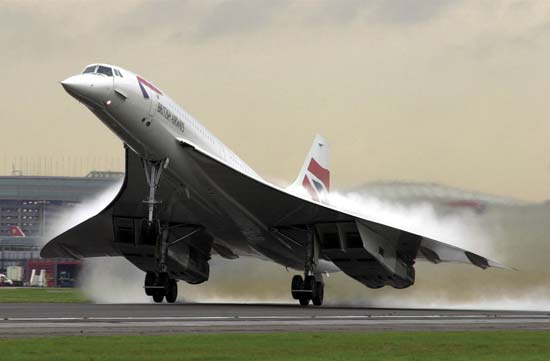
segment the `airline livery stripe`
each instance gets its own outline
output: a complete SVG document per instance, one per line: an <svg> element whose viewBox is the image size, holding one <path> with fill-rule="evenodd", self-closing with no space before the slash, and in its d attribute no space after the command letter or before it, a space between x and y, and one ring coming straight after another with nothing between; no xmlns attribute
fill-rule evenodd
<svg viewBox="0 0 550 361"><path fill-rule="evenodd" d="M317 193L313 187L307 176L304 176L304 181L303 179L302 185L308 192L313 200L318 201L319 199Z"/></svg>
<svg viewBox="0 0 550 361"><path fill-rule="evenodd" d="M308 167L308 171L309 171L319 179L324 185L327 191L331 190L330 189L330 174L329 170L321 166L316 160L312 158Z"/></svg>
<svg viewBox="0 0 550 361"><path fill-rule="evenodd" d="M147 92L142 84L139 80L138 78L138 84L140 88L140 90L141 90L144 97L144 98L148 99L149 97L148 93Z"/></svg>
<svg viewBox="0 0 550 361"><path fill-rule="evenodd" d="M145 98L149 98L149 96L144 87L142 86L144 85L146 86L160 95L162 95L162 92L157 88L146 80L139 76L136 76L141 90Z"/></svg>

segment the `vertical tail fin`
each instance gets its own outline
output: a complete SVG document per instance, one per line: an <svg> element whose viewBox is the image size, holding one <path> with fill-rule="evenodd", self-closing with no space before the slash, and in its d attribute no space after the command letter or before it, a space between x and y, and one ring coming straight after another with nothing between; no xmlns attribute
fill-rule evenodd
<svg viewBox="0 0 550 361"><path fill-rule="evenodd" d="M324 138L318 135L315 138L309 153L296 180L293 185L293 187L300 187L306 190L312 199L316 201L322 201L330 189L330 182L329 159L330 148L328 143Z"/></svg>

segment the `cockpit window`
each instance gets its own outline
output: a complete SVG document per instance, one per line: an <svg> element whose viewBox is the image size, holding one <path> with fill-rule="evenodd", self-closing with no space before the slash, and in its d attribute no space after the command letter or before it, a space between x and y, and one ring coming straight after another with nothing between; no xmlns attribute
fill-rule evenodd
<svg viewBox="0 0 550 361"><path fill-rule="evenodd" d="M91 65L93 66L88 66L83 72L83 74L88 73L93 73L96 67L96 65Z"/></svg>
<svg viewBox="0 0 550 361"><path fill-rule="evenodd" d="M102 74L104 74L108 76L113 76L113 73L111 68L103 66L98 66L97 73Z"/></svg>

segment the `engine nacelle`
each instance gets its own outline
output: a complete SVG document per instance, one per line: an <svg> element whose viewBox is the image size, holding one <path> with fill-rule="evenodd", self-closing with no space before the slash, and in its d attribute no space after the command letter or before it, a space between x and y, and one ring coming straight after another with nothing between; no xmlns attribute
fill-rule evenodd
<svg viewBox="0 0 550 361"><path fill-rule="evenodd" d="M206 250L189 244L176 245L168 250L168 270L171 277L185 281L191 284L199 284L209 280L209 271L210 249ZM208 239L203 239L198 241L205 244L212 243Z"/></svg>
<svg viewBox="0 0 550 361"><path fill-rule="evenodd" d="M406 232L398 230L382 238L382 232L378 232L374 223L366 226L358 220L354 222L326 223L316 225L316 230L320 240L322 255L337 265L342 271L370 288L379 288L385 285L400 289L414 285L415 277L414 263L422 237Z"/></svg>

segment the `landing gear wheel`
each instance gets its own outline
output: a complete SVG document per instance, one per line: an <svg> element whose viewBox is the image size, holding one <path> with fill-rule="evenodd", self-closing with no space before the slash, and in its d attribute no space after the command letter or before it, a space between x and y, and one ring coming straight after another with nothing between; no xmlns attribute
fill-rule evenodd
<svg viewBox="0 0 550 361"><path fill-rule="evenodd" d="M166 301L169 303L173 303L176 301L178 292L177 285L177 281L173 279L169 279L168 282L166 296Z"/></svg>
<svg viewBox="0 0 550 361"><path fill-rule="evenodd" d="M153 295L153 299L155 303L162 303L164 298L164 290L160 290L158 289L154 291Z"/></svg>
<svg viewBox="0 0 550 361"><path fill-rule="evenodd" d="M291 292L293 299L300 299L303 293L303 288L304 282L302 276L298 275L296 275L292 278L291 287Z"/></svg>
<svg viewBox="0 0 550 361"><path fill-rule="evenodd" d="M309 294L309 298L312 299L316 296L316 292L317 290L315 286L316 286L316 280L314 276L306 276L304 282L304 290L309 292L306 293Z"/></svg>
<svg viewBox="0 0 550 361"><path fill-rule="evenodd" d="M323 302L324 294L324 283L319 281L318 280L315 284L315 292L313 292L314 296L312 297L312 301L313 305L317 306L321 306Z"/></svg>
<svg viewBox="0 0 550 361"><path fill-rule="evenodd" d="M156 274L153 272L147 272L145 278L144 284L145 288L145 292L147 296L153 296L154 290L151 288L147 288L154 285L156 280Z"/></svg>
<svg viewBox="0 0 550 361"><path fill-rule="evenodd" d="M306 276L303 283L302 287L302 291L298 296L299 301L301 306L307 306L314 296L315 288L315 277L313 276Z"/></svg>

